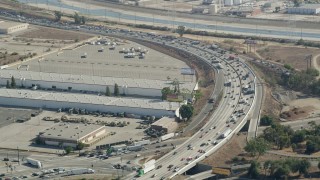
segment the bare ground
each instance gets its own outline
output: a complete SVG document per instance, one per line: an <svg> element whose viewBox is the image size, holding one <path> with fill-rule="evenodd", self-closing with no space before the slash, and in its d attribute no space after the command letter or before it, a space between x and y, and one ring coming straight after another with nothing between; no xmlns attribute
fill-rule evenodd
<svg viewBox="0 0 320 180"><path fill-rule="evenodd" d="M279 46L269 45L271 46L266 46L259 49L257 52L264 59L283 64L288 64L299 70L304 70L307 68L307 64L305 59L307 55L311 55L310 54L314 56L318 54L319 53L319 49L315 48L298 46L287 46L281 45L283 46Z"/></svg>
<svg viewBox="0 0 320 180"><path fill-rule="evenodd" d="M88 39L94 36L85 33L70 31L61 30L57 29L44 27L36 26L36 29L32 31L28 31L18 36L18 37L27 38L45 39L49 39L49 40L53 39L62 40L75 40L80 41Z"/></svg>

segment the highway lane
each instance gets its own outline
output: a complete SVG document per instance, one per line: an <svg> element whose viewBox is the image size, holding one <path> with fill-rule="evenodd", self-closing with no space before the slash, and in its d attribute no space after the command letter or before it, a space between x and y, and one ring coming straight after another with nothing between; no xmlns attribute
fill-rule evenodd
<svg viewBox="0 0 320 180"><path fill-rule="evenodd" d="M201 134L201 130L197 133L189 140L182 145L178 147L175 151L180 152L175 155L173 155L172 151L171 153L165 156L158 161L157 161L156 165L162 165L162 171L157 170L155 173L160 177L170 177L171 172L168 173L166 167L170 165L169 159L171 162L175 162L175 165L180 167L185 165L185 161L178 163L176 162L179 162L180 158L186 158L190 156L194 157L196 155L194 154L201 155L201 153L197 153L198 149L203 142L208 142L209 138L211 140L216 140L212 137L217 137L225 128L226 130L226 122L222 120L228 119L235 109L231 108L225 109L227 105L232 105L227 101L229 100L223 100L223 101L219 107L215 112L214 114L217 115L212 119L216 119L221 121L212 121L215 123L208 123L205 127L203 131L204 132L208 131L211 127L215 125L217 126L216 130L214 130L207 135L205 134L206 135ZM184 150L186 149L189 142L194 142L195 150ZM229 87L225 88L224 94L228 94L231 90ZM140 179L146 179L150 178L150 175L145 175L145 176ZM225 75L227 75L227 78L233 78L227 74L228 72L223 70ZM197 141L197 138L201 138L200 137L205 140ZM234 86L240 85L240 82L234 84ZM203 149L209 149L212 147L208 148L204 147ZM241 94L240 90L242 88L238 88L240 89L238 93ZM237 100L235 99L237 101L240 96L238 96ZM229 98L227 96L225 99ZM237 92L238 91L234 92L236 94ZM188 49L189 51L190 53L190 49ZM236 75L237 77L240 75ZM151 176L153 175L151 172ZM236 73L236 71L233 72Z"/></svg>
<svg viewBox="0 0 320 180"><path fill-rule="evenodd" d="M85 14L99 18L105 17L112 18L119 21L124 20L130 21L132 23L140 22L146 24L152 24L157 23L166 26L170 28L181 25L193 29L195 28L201 30L213 31L244 35L252 35L257 36L285 38L294 39L298 40L302 37L303 39L320 40L320 32L312 32L305 30L302 32L298 29L292 28L288 29L273 27L263 26L265 27L253 27L248 25L238 26L226 25L228 24L218 25L216 22L204 21L204 23L196 23L191 21L187 19L183 19L179 18L171 19L173 17L160 16L162 17L154 17L150 14L142 15L135 15L128 13L124 11L116 12L112 10L107 12L105 8L95 9L91 9L89 12L87 8L83 8L72 6L67 4L62 1L56 0L49 0L51 1L43 0L18 0L19 2L24 3L32 3L35 7L37 4L41 4L45 5L48 4L54 6L58 10L62 8L78 12L82 14Z"/></svg>

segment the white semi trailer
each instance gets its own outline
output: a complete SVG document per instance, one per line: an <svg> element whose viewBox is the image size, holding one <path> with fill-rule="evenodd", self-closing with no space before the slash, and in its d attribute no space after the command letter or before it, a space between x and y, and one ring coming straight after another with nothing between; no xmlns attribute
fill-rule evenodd
<svg viewBox="0 0 320 180"><path fill-rule="evenodd" d="M227 137L232 131L229 127L228 129L227 129L221 134L220 138L222 138L222 139Z"/></svg>
<svg viewBox="0 0 320 180"><path fill-rule="evenodd" d="M42 168L42 163L40 161L30 158L26 158L27 163L28 163L38 168Z"/></svg>
<svg viewBox="0 0 320 180"><path fill-rule="evenodd" d="M72 169L66 172L67 175L73 175L88 174L93 174L95 171L93 169L87 168L80 168L76 169Z"/></svg>

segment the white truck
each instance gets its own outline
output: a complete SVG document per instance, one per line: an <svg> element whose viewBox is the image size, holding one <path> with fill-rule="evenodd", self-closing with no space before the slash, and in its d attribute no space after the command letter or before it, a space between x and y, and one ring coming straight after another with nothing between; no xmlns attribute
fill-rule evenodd
<svg viewBox="0 0 320 180"><path fill-rule="evenodd" d="M220 136L221 139L222 137L222 139L227 137L232 131L230 128L226 129Z"/></svg>
<svg viewBox="0 0 320 180"><path fill-rule="evenodd" d="M42 168L42 163L40 161L30 158L26 158L27 163L28 163L38 168Z"/></svg>
<svg viewBox="0 0 320 180"><path fill-rule="evenodd" d="M66 171L66 174L69 175L73 175L88 174L93 174L95 171L93 169L87 168L80 168L76 169L72 169L68 171Z"/></svg>
<svg viewBox="0 0 320 180"><path fill-rule="evenodd" d="M141 140L143 141L138 141L133 143L133 146L142 146L146 145L151 144L150 140Z"/></svg>
<svg viewBox="0 0 320 180"><path fill-rule="evenodd" d="M164 135L160 137L160 141L164 141L169 139L173 137L174 137L174 133L170 133L165 135Z"/></svg>

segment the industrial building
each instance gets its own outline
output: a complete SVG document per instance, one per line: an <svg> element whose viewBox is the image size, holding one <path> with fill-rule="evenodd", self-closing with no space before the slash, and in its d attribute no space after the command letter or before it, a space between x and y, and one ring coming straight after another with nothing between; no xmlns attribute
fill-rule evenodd
<svg viewBox="0 0 320 180"><path fill-rule="evenodd" d="M86 145L84 146L90 146L109 135L111 133L108 133L105 126L97 125L92 125L73 123L60 123L50 128L45 130L42 132L40 132L38 138L47 145L58 146L60 146L64 147L69 146L75 148L76 148L79 143L82 143Z"/></svg>
<svg viewBox="0 0 320 180"><path fill-rule="evenodd" d="M160 118L164 116L173 117L175 116L175 111L180 107L179 103L171 102L163 102L162 100L152 99L148 99L121 97L116 97L100 96L92 94L80 94L82 95L71 93L55 92L34 90L18 89L10 89L2 88L0 91L0 103L1 105L21 107L30 107L48 109L75 108L84 109L88 111L94 111L118 113L125 113L123 112L134 114L136 115L153 116Z"/></svg>
<svg viewBox="0 0 320 180"><path fill-rule="evenodd" d="M175 132L178 127L178 123L176 122L174 118L164 117L160 119L152 124L151 125L150 129L151 129L161 132L161 131L165 133L170 133Z"/></svg>
<svg viewBox="0 0 320 180"><path fill-rule="evenodd" d="M121 94L137 96L154 97L161 97L162 95L161 91L164 87L168 87L172 86L172 81L154 80L141 79L125 78L105 77L84 75L60 74L56 73L49 73L28 71L10 70L0 70L0 85L5 86L8 79L10 81L12 76L14 76L17 86L27 87L25 88L37 87L43 89L61 90L76 91L83 91L105 93L106 91L106 87L108 86L112 94L113 92L115 84L118 84L120 93ZM185 92L189 92L188 98L192 98L191 95L195 89L196 91L198 87L197 83L189 82L179 82L179 88Z"/></svg>
<svg viewBox="0 0 320 180"><path fill-rule="evenodd" d="M319 14L320 10L320 4L308 4L298 7L290 7L287 9L287 13L290 14L304 14L306 15Z"/></svg>
<svg viewBox="0 0 320 180"><path fill-rule="evenodd" d="M29 24L25 23L12 22L6 21L0 21L0 34L9 34L17 32L28 29Z"/></svg>

